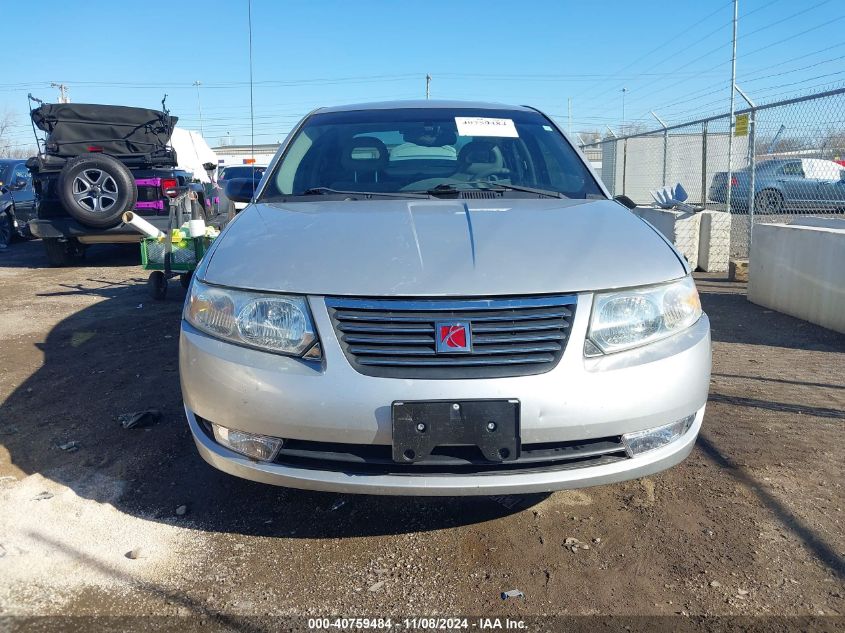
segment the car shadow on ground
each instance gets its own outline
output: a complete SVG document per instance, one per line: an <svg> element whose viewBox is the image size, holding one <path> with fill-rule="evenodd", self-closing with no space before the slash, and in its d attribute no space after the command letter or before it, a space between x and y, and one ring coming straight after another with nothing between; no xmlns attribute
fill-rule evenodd
<svg viewBox="0 0 845 633"><path fill-rule="evenodd" d="M109 268L130 265L139 261L140 246L136 243L125 244L94 244L86 247L84 256L67 268ZM41 240L34 239L26 241L17 240L7 248L0 250L0 266L6 268L51 269Z"/></svg>
<svg viewBox="0 0 845 633"><path fill-rule="evenodd" d="M845 353L845 335L826 329L796 318L752 304L745 296L745 284L709 279L697 280L703 307L711 320L711 335L714 342L766 347L769 352L781 348L818 352ZM729 405L734 416L744 407L791 415L806 415L836 423L845 419L845 411L836 406L814 406L800 401L801 389L845 390L845 380L814 380L814 374L809 370L805 377L779 377L770 375L776 368L763 372L752 370L747 376L739 373L714 371L711 376L718 381L712 388L708 399L712 406ZM728 474L767 507L780 524L799 539L818 561L839 578L845 578L845 560L807 520L767 490L767 486L751 473L740 449L729 450L705 427L697 441L697 447L707 459ZM733 385L733 391L748 381L755 385L755 390L744 395L719 393L720 386ZM778 393L779 399L797 399L793 402L778 401L764 397L752 397L762 387L765 393ZM747 360L756 363L754 347L747 349ZM708 408L710 415L718 414L717 409Z"/></svg>
<svg viewBox="0 0 845 633"><path fill-rule="evenodd" d="M184 418L178 375L178 336L184 291L177 282L164 302L150 300L141 276L123 283L62 284L60 291L48 290L37 294L45 296L94 295L104 299L59 322L37 346L43 355L43 364L4 401L0 418L0 443L8 450L12 466L27 475L37 473L74 490L78 496L113 505L119 510L146 519L180 523L200 530L257 535L314 538L379 535L434 530L497 519L522 510L549 496L442 498L382 497L332 494L280 488L238 479L211 468L198 456ZM161 421L147 428L126 430L118 423L119 414L154 408L164 413ZM9 350L7 362L32 355L32 343L21 342L20 349ZM176 509L184 505L188 512L177 517Z"/></svg>

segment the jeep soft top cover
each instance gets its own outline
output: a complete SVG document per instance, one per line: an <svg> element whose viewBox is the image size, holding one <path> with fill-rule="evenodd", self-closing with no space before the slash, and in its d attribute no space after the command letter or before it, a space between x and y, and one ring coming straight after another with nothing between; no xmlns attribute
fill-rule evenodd
<svg viewBox="0 0 845 633"><path fill-rule="evenodd" d="M109 105L68 103L64 104L44 104L30 112L33 122L40 129L47 132L46 151L49 156L72 157L92 151L100 152L117 157L132 155L156 155L172 153L167 146L177 119L161 111L150 109Z"/></svg>

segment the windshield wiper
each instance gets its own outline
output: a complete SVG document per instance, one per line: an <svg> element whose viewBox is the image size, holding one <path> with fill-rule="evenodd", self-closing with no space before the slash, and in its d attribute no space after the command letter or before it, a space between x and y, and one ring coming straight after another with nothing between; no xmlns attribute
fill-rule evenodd
<svg viewBox="0 0 845 633"><path fill-rule="evenodd" d="M466 181L459 183L444 183L425 191L425 193L435 196L442 194L453 194L468 191L486 190L487 191L501 191L508 190L525 192L547 197L558 198L568 198L565 195L558 191L527 187L496 182L482 181ZM467 185L485 185L482 187L457 187L456 184ZM424 193L422 191L414 193Z"/></svg>
<svg viewBox="0 0 845 633"><path fill-rule="evenodd" d="M432 197L428 192L381 192L336 190L328 187L313 187L306 190L299 194L292 194L296 196L327 195L373 196L399 198L419 198L428 199Z"/></svg>
<svg viewBox="0 0 845 633"><path fill-rule="evenodd" d="M494 190L499 189L518 191L556 198L569 198L566 195L558 191L503 183L499 182L481 181L467 181L466 184L485 185L484 189L490 189Z"/></svg>

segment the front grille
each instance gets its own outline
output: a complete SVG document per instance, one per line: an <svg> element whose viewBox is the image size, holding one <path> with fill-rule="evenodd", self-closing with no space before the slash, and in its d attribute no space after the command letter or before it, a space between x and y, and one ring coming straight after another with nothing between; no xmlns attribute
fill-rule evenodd
<svg viewBox="0 0 845 633"><path fill-rule="evenodd" d="M546 373L560 361L568 339L577 301L576 295L460 300L378 300L327 297L326 302L341 347L352 366L362 374L379 377L441 379L505 377ZM435 322L468 322L473 346L470 353L436 352Z"/></svg>

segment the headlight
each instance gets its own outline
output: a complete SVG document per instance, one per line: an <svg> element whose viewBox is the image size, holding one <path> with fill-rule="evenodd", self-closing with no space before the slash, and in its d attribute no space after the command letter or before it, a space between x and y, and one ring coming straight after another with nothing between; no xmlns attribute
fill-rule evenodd
<svg viewBox="0 0 845 633"><path fill-rule="evenodd" d="M594 301L587 343L585 349L588 356L621 351L656 341L685 329L697 322L703 312L693 279L688 276L680 280L667 284L623 291L597 294Z"/></svg>
<svg viewBox="0 0 845 633"><path fill-rule="evenodd" d="M307 303L303 297L250 292L206 285L194 278L184 312L184 319L198 329L210 335L242 345L282 354L320 358L319 353L315 353L317 339Z"/></svg>

